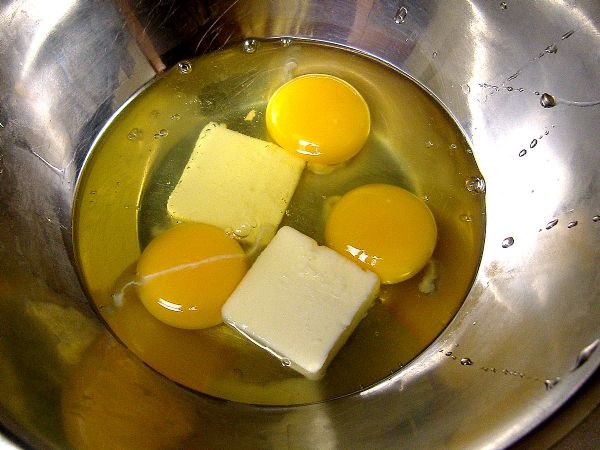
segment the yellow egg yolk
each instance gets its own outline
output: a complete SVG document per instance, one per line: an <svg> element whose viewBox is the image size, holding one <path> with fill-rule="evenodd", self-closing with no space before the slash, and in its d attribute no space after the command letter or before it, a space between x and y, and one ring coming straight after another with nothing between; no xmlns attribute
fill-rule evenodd
<svg viewBox="0 0 600 450"><path fill-rule="evenodd" d="M266 113L266 121L268 132L277 144L285 149L296 153L309 162L325 165L333 165L348 160L361 150L367 139L370 128L370 116L368 107L364 99L356 89L346 82L333 76L320 74L311 74L295 78L280 87L270 98Z"/></svg>
<svg viewBox="0 0 600 450"><path fill-rule="evenodd" d="M347 193L333 206L326 223L325 238L328 246L379 275L382 283L391 284L406 280L420 271L430 259L436 244L437 230L433 215L425 203L413 194L399 187L385 184L371 184L359 187Z"/></svg>
<svg viewBox="0 0 600 450"><path fill-rule="evenodd" d="M187 224L174 227L153 239L143 252L137 264L137 289L139 297L148 311L159 320L174 327L186 329L197 329L210 327L221 323L221 307L247 271L247 266L242 249L238 243L226 235L224 231L211 225L201 224Z"/></svg>

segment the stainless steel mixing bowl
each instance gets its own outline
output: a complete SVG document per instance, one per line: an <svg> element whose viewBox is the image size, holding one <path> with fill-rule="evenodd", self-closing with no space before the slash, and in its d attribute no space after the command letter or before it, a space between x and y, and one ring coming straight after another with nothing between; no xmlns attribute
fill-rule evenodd
<svg viewBox="0 0 600 450"><path fill-rule="evenodd" d="M133 411L116 410L87 432L99 434L120 449L128 438L146 448L251 447L301 448L414 447L504 447L518 440L557 410L599 366L600 310L600 133L600 76L600 4L595 1L538 0L530 2L401 0L255 0L217 1L1 0L0 15L0 416L7 439L38 448L71 448L60 402L77 381L82 364L108 384L91 400L109 405L113 397L125 396ZM472 289L457 316L439 338L413 362L388 379L359 394L326 403L286 408L255 407L198 396L168 382L118 347L90 309L77 278L72 256L71 217L75 183L90 142L108 117L134 90L182 57L201 53L242 39L289 36L337 43L370 54L404 71L428 88L452 113L470 140L487 187L487 230L482 263ZM123 352L116 358L85 363L86 348L97 346ZM159 437L147 442L147 426ZM132 378L138 390L127 387Z"/></svg>

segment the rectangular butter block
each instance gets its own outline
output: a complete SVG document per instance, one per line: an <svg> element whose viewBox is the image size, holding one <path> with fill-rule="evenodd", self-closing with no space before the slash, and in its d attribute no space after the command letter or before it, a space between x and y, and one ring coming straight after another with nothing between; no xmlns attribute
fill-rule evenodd
<svg viewBox="0 0 600 450"><path fill-rule="evenodd" d="M324 374L327 366L368 311L379 290L379 280L375 273L364 271L352 262L327 247L319 246L314 240L292 228L286 226L281 228L259 257L222 308L222 315L225 322L254 342L282 360L290 363L290 367L311 379L320 379Z"/></svg>
<svg viewBox="0 0 600 450"><path fill-rule="evenodd" d="M195 148L177 185L168 199L167 210L173 219L211 224L233 233L244 242L252 245L258 239L266 243L273 236L286 210L297 185L305 163L276 145L229 130L211 122L200 133Z"/></svg>

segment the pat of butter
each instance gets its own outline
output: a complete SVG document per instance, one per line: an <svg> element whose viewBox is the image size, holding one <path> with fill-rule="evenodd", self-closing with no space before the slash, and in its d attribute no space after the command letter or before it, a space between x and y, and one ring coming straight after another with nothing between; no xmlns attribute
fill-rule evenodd
<svg viewBox="0 0 600 450"><path fill-rule="evenodd" d="M177 185L171 194L167 203L168 214L175 220L206 223L222 228L241 240L251 245L257 241L266 242L273 236L286 210L297 185L305 163L276 145L229 130L214 123L209 123L200 133L195 148Z"/></svg>
<svg viewBox="0 0 600 450"><path fill-rule="evenodd" d="M373 273L362 270L352 262L329 248L317 245L314 240L292 228L286 226L281 228L259 257L222 308L222 314L224 321L255 343L279 358L283 362L310 379L318 379L323 376L328 365L367 312L379 291L379 278Z"/></svg>

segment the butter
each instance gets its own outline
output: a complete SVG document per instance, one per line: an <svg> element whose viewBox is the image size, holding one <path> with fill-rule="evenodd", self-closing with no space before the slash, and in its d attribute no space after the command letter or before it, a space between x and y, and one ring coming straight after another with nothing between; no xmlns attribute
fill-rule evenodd
<svg viewBox="0 0 600 450"><path fill-rule="evenodd" d="M274 144L247 136L210 122L201 132L194 150L178 183L168 199L167 206L168 213L175 221L207 223L221 228L248 245L253 245L257 242L268 242L274 234L289 204L306 163Z"/></svg>
<svg viewBox="0 0 600 450"><path fill-rule="evenodd" d="M271 353L288 366L310 379L321 379L328 365L368 311L379 290L379 280L375 273L364 271L352 262L329 248L317 245L314 240L288 226L281 228L256 261L222 308L223 320L253 342Z"/></svg>

